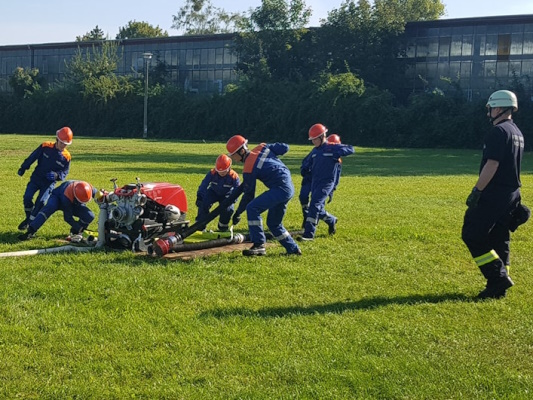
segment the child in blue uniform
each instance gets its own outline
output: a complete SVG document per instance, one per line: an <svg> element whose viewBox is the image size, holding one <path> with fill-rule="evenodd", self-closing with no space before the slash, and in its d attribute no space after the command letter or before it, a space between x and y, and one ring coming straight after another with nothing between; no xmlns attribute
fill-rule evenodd
<svg viewBox="0 0 533 400"><path fill-rule="evenodd" d="M299 239L304 241L313 240L315 235L317 225L319 220L323 220L328 225L330 234L334 234L336 231L337 218L331 214L327 213L325 209L326 200L332 193L335 187L338 177L338 170L340 166L340 158L354 153L353 147L349 145L337 144L329 144L326 139L327 128L321 124L314 124L309 131L309 140L313 142L314 147L308 156L310 157L312 181L311 188L311 199L307 216L304 225L304 234Z"/></svg>
<svg viewBox="0 0 533 400"><path fill-rule="evenodd" d="M265 245L266 241L261 214L268 210L266 223L272 234L286 250L288 254L301 255L301 251L287 230L283 227L282 221L286 212L288 203L294 194L294 188L289 170L278 157L288 152L289 146L284 143L267 144L263 143L251 150L247 148L247 140L240 135L235 135L228 140L226 147L233 161L243 162L243 196L233 217L233 223L238 224L241 215L246 209L250 238L253 244L251 248L243 251L244 256L260 256L266 254ZM257 180L261 181L268 189L255 198L255 193Z"/></svg>
<svg viewBox="0 0 533 400"><path fill-rule="evenodd" d="M71 235L81 234L95 218L94 213L85 204L90 201L97 192L89 183L82 181L66 181L57 188L53 190L45 206L39 212L36 217L31 221L27 230L24 234L19 235L19 240L27 240L33 238L38 230L52 214L59 210L63 210L64 219L71 227L70 231ZM73 218L78 216L78 220Z"/></svg>
<svg viewBox="0 0 533 400"><path fill-rule="evenodd" d="M197 192L196 205L198 208L198 213L196 221L201 221L209 213L210 209L214 203L220 203L230 196L234 190L240 185L239 175L231 168L232 162L229 156L222 154L217 158L215 167L209 171L202 181ZM227 231L229 227L229 223L234 211L234 203L231 203L228 207L221 211L218 224L218 231Z"/></svg>
<svg viewBox="0 0 533 400"><path fill-rule="evenodd" d="M19 224L18 229L23 230L27 229L28 225L37 215L40 210L47 201L57 181L61 181L65 179L69 171L71 159L71 156L66 147L72 143L73 133L69 127L63 127L56 132L56 139L55 143L51 141L45 142L32 152L28 158L24 161L18 171L18 176L23 176L26 170L28 170L36 160L37 164L30 178L23 196L23 200L25 215L25 219ZM38 191L38 194L34 204L33 199Z"/></svg>

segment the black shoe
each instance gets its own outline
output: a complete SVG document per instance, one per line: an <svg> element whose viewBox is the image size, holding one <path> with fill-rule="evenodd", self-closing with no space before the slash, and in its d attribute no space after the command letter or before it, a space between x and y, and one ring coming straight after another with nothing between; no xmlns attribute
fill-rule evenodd
<svg viewBox="0 0 533 400"><path fill-rule="evenodd" d="M21 241L25 241L31 239L35 237L35 233L33 232L27 232L18 236L18 239Z"/></svg>
<svg viewBox="0 0 533 400"><path fill-rule="evenodd" d="M492 282L488 282L486 288L477 295L478 299L485 299L492 298L497 299L505 297L507 289L508 289L514 285L514 283L509 276L505 277L502 277L497 280Z"/></svg>
<svg viewBox="0 0 533 400"><path fill-rule="evenodd" d="M264 244L256 245L254 244L250 249L246 249L241 252L245 256L261 256L266 255L266 249Z"/></svg>
<svg viewBox="0 0 533 400"><path fill-rule="evenodd" d="M28 219L26 219L22 221L18 226L18 230L25 231L28 227L29 226Z"/></svg>
<svg viewBox="0 0 533 400"><path fill-rule="evenodd" d="M297 237L297 241L303 242L301 241L312 241L315 239L312 237L307 237L309 236L302 235Z"/></svg>
<svg viewBox="0 0 533 400"><path fill-rule="evenodd" d="M336 228L337 220L336 218L332 224L328 224L328 231L329 235L334 235L336 232Z"/></svg>
<svg viewBox="0 0 533 400"><path fill-rule="evenodd" d="M286 256L297 255L297 256L301 256L302 254L302 252L300 248L297 248L297 250L293 252L289 252L285 253Z"/></svg>

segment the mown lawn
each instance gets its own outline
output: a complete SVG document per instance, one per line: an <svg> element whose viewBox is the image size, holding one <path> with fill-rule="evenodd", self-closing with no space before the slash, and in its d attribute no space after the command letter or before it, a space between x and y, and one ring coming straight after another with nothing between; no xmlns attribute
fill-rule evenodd
<svg viewBox="0 0 533 400"><path fill-rule="evenodd" d="M511 275L516 284L505 299L479 302L474 299L485 283L460 238L465 199L475 182L481 151L372 149L358 147L355 155L344 159L342 181L328 210L339 218L337 235L328 237L326 224L320 225L316 241L302 244L303 257L284 257L282 247L273 242L266 257L248 259L235 252L185 262L151 258L127 252L60 253L16 258L0 258L0 398L81 399L449 399L530 399L533 386L532 231L530 222L513 234ZM196 213L194 202L197 186L224 148L224 143L209 143L77 138L70 148L73 158L70 179L85 179L97 187L112 189L111 178L117 177L120 184L142 181L167 181L182 184L189 198L191 219ZM59 246L69 231L60 214L54 215L31 242L18 242L16 227L23 217L22 195L29 176L17 177L17 168L35 147L51 137L4 134L0 145L1 189L0 252ZM291 169L297 190L300 183L299 164L311 147L294 145L283 159ZM523 170L523 202L533 205L533 162L527 153ZM300 229L301 208L294 197L285 220L288 230ZM237 230L247 228L243 220Z"/></svg>

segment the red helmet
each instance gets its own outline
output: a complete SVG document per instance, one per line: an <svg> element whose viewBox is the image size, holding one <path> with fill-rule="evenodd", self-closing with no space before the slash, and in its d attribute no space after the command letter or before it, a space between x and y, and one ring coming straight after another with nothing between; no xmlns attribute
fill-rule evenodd
<svg viewBox="0 0 533 400"><path fill-rule="evenodd" d="M232 162L231 158L225 154L221 154L216 160L215 169L218 172L227 172L231 168Z"/></svg>
<svg viewBox="0 0 533 400"><path fill-rule="evenodd" d="M74 188L74 195L77 200L81 203L85 203L89 202L92 198L92 186L88 183L83 181L79 181L75 183Z"/></svg>
<svg viewBox="0 0 533 400"><path fill-rule="evenodd" d="M327 137L327 142L331 144L341 144L341 142L340 137L336 134L332 134Z"/></svg>
<svg viewBox="0 0 533 400"><path fill-rule="evenodd" d="M237 152L244 146L248 143L248 140L243 137L244 136L238 135L233 135L227 142L226 146L228 153L229 157Z"/></svg>
<svg viewBox="0 0 533 400"><path fill-rule="evenodd" d="M72 142L73 137L73 133L71 129L68 127L63 127L56 132L56 136L59 141L69 146Z"/></svg>
<svg viewBox="0 0 533 400"><path fill-rule="evenodd" d="M325 135L328 131L328 130L324 125L320 124L314 124L309 130L309 140L312 140L318 138L323 135Z"/></svg>

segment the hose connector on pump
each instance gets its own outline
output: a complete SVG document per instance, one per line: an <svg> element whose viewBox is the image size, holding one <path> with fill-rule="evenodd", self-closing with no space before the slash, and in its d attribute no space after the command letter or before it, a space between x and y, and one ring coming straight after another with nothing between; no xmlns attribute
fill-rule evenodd
<svg viewBox="0 0 533 400"><path fill-rule="evenodd" d="M174 247L183 242L181 235L177 234L166 238L159 239L154 242L152 250L157 256L161 257L167 254L172 251Z"/></svg>

